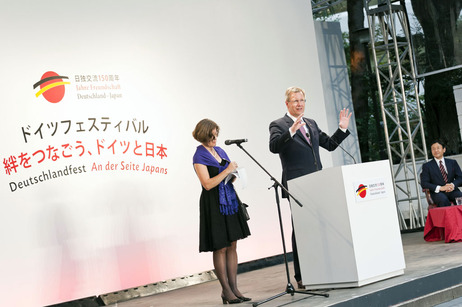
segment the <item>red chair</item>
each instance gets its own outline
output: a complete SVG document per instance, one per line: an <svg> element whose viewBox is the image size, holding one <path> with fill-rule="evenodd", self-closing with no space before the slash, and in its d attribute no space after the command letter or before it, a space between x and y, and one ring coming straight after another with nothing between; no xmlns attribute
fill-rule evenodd
<svg viewBox="0 0 462 307"><path fill-rule="evenodd" d="M425 189L425 188L421 190L425 193L425 194L428 205L428 210L432 209L437 207L437 206L432 199L431 196L429 189Z"/></svg>

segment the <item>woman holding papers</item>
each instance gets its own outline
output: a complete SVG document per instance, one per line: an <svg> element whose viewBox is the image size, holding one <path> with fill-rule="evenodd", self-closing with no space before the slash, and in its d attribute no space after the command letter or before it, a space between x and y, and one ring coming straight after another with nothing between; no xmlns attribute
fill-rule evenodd
<svg viewBox="0 0 462 307"><path fill-rule="evenodd" d="M219 126L213 121L208 119L203 119L196 126L192 136L201 144L197 148L193 158L193 166L202 186L202 191L200 199L200 237L199 252L212 251L215 271L222 288L221 298L224 304L228 303L233 304L251 300L250 298L244 297L237 287L237 268L238 264L237 249L237 240L245 238L251 234L245 218L241 212L233 185L231 180L225 184L226 177L237 169L237 163L230 160L225 151L216 145L219 130Z"/></svg>

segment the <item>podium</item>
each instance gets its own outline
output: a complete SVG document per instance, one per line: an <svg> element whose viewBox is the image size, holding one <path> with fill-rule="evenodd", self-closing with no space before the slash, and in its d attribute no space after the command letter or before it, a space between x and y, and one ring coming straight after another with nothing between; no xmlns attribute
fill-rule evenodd
<svg viewBox="0 0 462 307"><path fill-rule="evenodd" d="M392 179L388 160L329 168L288 181L288 188L292 195L299 200L303 207L291 201L293 221L303 283L307 289L358 287L381 280L404 274L405 264Z"/></svg>

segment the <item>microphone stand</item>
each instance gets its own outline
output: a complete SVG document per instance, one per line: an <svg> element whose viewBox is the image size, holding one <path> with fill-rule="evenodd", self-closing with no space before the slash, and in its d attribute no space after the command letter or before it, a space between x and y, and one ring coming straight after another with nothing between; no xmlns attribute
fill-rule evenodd
<svg viewBox="0 0 462 307"><path fill-rule="evenodd" d="M274 188L276 201L278 212L280 228L283 250L284 259L287 281L287 283L285 291L266 299L262 301L253 303L252 306L257 306L265 303L280 297L289 293L292 297L296 293L312 295L317 295L327 297L330 295L326 293L317 293L305 291L296 291L290 281L290 278L288 265L286 247L285 243L283 226L282 219L279 196L277 187L281 187L300 207L304 207L298 200L291 195L289 191L270 174L259 162L242 147L241 143L234 143L239 147L267 174L274 183L270 188Z"/></svg>
<svg viewBox="0 0 462 307"><path fill-rule="evenodd" d="M322 132L320 133L328 137L330 141L331 141L336 145L341 148L344 152L352 158L354 162L354 164L358 164L357 163L354 157L347 151L337 142L331 137L324 132Z"/></svg>

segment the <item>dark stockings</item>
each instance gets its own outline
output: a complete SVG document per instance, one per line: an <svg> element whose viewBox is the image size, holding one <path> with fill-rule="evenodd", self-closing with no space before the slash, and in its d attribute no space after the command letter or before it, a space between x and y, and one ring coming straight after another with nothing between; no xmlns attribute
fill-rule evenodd
<svg viewBox="0 0 462 307"><path fill-rule="evenodd" d="M222 296L229 300L237 299L237 295L243 297L237 287L237 269L238 263L237 250L237 243L235 240L230 246L213 252L213 260L215 271L221 285L222 289Z"/></svg>

